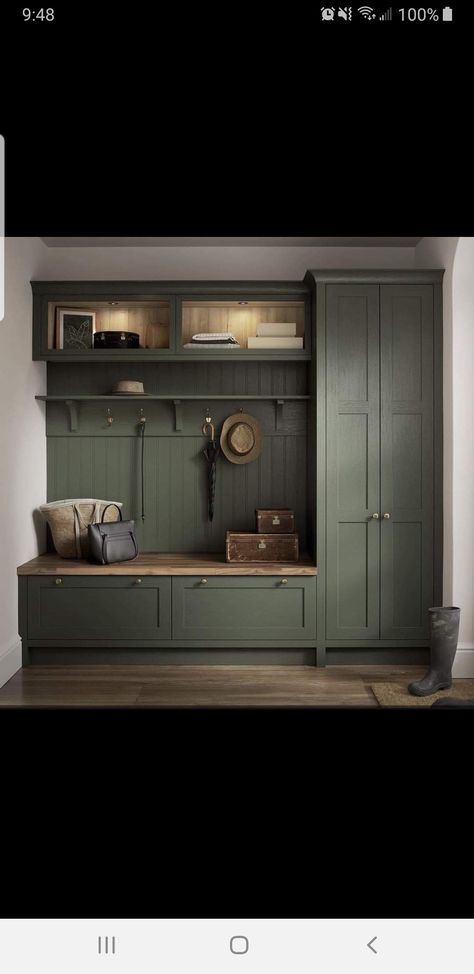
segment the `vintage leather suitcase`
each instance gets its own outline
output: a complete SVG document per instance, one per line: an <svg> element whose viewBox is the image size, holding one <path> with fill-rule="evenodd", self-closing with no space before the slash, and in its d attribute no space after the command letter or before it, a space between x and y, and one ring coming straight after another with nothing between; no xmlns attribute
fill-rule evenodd
<svg viewBox="0 0 474 974"><path fill-rule="evenodd" d="M298 534L270 534L235 532L228 531L226 535L226 562L250 563L267 562L297 562L299 557Z"/></svg>
<svg viewBox="0 0 474 974"><path fill-rule="evenodd" d="M283 508L279 509L256 509L256 519L257 531L260 533L274 533L289 534L294 532L295 528L295 524L294 511L289 508Z"/></svg>

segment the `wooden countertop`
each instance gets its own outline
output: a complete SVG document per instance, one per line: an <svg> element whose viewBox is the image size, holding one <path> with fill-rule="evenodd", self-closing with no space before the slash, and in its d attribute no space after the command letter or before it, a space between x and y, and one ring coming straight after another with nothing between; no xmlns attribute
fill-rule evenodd
<svg viewBox="0 0 474 974"><path fill-rule="evenodd" d="M17 575L153 575L162 576L173 575L180 576L204 574L210 575L261 576L269 575L300 576L313 576L318 573L318 569L308 555L301 553L299 562L283 563L226 563L224 554L210 553L162 553L148 552L139 555L136 560L108 565L102 565L74 559L63 559L55 553L42 554L17 568Z"/></svg>

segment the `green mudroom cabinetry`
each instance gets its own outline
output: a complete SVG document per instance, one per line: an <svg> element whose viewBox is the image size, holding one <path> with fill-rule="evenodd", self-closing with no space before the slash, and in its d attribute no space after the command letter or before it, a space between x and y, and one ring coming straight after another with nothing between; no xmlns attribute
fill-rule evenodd
<svg viewBox="0 0 474 974"><path fill-rule="evenodd" d="M248 576L241 578L226 578L214 577L203 582L199 577L173 578L173 632L177 639L234 639L237 632L240 639L299 640L316 639L316 586L314 578L281 578L273 576L262 578Z"/></svg>
<svg viewBox="0 0 474 974"><path fill-rule="evenodd" d="M425 661L429 652L428 607L442 603L442 271L308 271L300 282L98 282L33 282L33 358L47 361L47 395L43 395L47 441L47 501L70 497L104 497L122 500L124 517L135 517L141 561L112 573L107 567L67 564L50 550L19 570L20 622L25 661L93 661L328 663ZM225 532L255 530L255 508L289 507L294 510L301 555L297 565L230 566L225 563ZM202 425L209 412L218 432L228 415L250 411L263 429L263 453L247 466L218 460L214 520L207 518L207 482ZM291 321L296 339L293 348L254 348L258 324ZM105 331L133 331L139 335L140 348L94 349L93 329ZM240 343L232 349L190 347L194 332L229 331ZM144 382L145 396L113 396L113 383L123 379ZM140 472L141 419L146 419L142 486ZM140 517L143 485L145 520Z"/></svg>
<svg viewBox="0 0 474 974"><path fill-rule="evenodd" d="M380 646L379 662L388 658L387 649L395 650L391 658L404 658L397 650L422 648L428 645L428 608L441 600L442 448L441 320L441 274L386 274L334 275L333 279L318 282L318 347L322 353L318 363L318 525L320 578L319 611L325 614L325 646L329 658L349 658L358 648Z"/></svg>
<svg viewBox="0 0 474 974"><path fill-rule="evenodd" d="M70 640L72 632L78 640L151 640L171 638L171 578L125 576L109 576L100 578L100 584L95 576L63 576L30 578L28 584L28 635L31 640Z"/></svg>

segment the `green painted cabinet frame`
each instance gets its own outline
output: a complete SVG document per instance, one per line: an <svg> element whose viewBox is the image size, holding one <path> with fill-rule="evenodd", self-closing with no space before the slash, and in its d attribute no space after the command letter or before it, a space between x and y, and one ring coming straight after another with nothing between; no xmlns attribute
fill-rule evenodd
<svg viewBox="0 0 474 974"><path fill-rule="evenodd" d="M221 640L237 639L254 641L274 639L279 641L304 640L316 640L316 577L303 577L295 576L284 579L278 576L259 577L247 575L240 577L225 577L213 576L204 580L197 576L173 577L173 638L178 639L199 639Z"/></svg>
<svg viewBox="0 0 474 974"><path fill-rule="evenodd" d="M314 663L316 632L316 576L289 576L285 582L281 576L210 576L204 584L200 576L116 576L33 575L19 577L19 628L23 646L23 665L33 662L155 662L159 663L228 662Z"/></svg>
<svg viewBox="0 0 474 974"><path fill-rule="evenodd" d="M167 577L105 576L60 576L33 576L28 578L28 640L77 640L151 640L171 638L171 579Z"/></svg>
<svg viewBox="0 0 474 974"><path fill-rule="evenodd" d="M315 392L316 468L315 516L316 562L319 566L317 656L319 666L326 662L363 662L370 658L379 662L424 660L429 646L426 606L442 603L442 285L443 271L373 271L357 272L309 271L314 287L315 350L312 386ZM344 597L338 599L337 585L346 585ZM339 340L339 363L336 368L335 352Z"/></svg>
<svg viewBox="0 0 474 974"><path fill-rule="evenodd" d="M307 361L311 359L311 340L312 334L310 285L306 282L282 281L109 281L32 281L33 301L33 359L55 362L118 362L191 361L191 356L199 361L261 361ZM264 350L246 349L221 350L217 349L197 350L183 349L181 345L181 300L193 301L220 300L256 300L277 302L290 300L305 301L305 341L303 350L279 349ZM48 348L48 303L82 302L86 306L97 301L128 300L138 301L167 300L170 305L170 343L168 349L116 349L73 352Z"/></svg>

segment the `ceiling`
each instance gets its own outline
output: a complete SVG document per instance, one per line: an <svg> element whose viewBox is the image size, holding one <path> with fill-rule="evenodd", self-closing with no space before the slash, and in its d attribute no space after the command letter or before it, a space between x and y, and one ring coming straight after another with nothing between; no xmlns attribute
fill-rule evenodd
<svg viewBox="0 0 474 974"><path fill-rule="evenodd" d="M204 247L217 246L236 246L323 247L415 247L423 237L410 236L402 237L260 237L103 237L74 237L42 237L43 242L49 247L176 247L200 246Z"/></svg>

